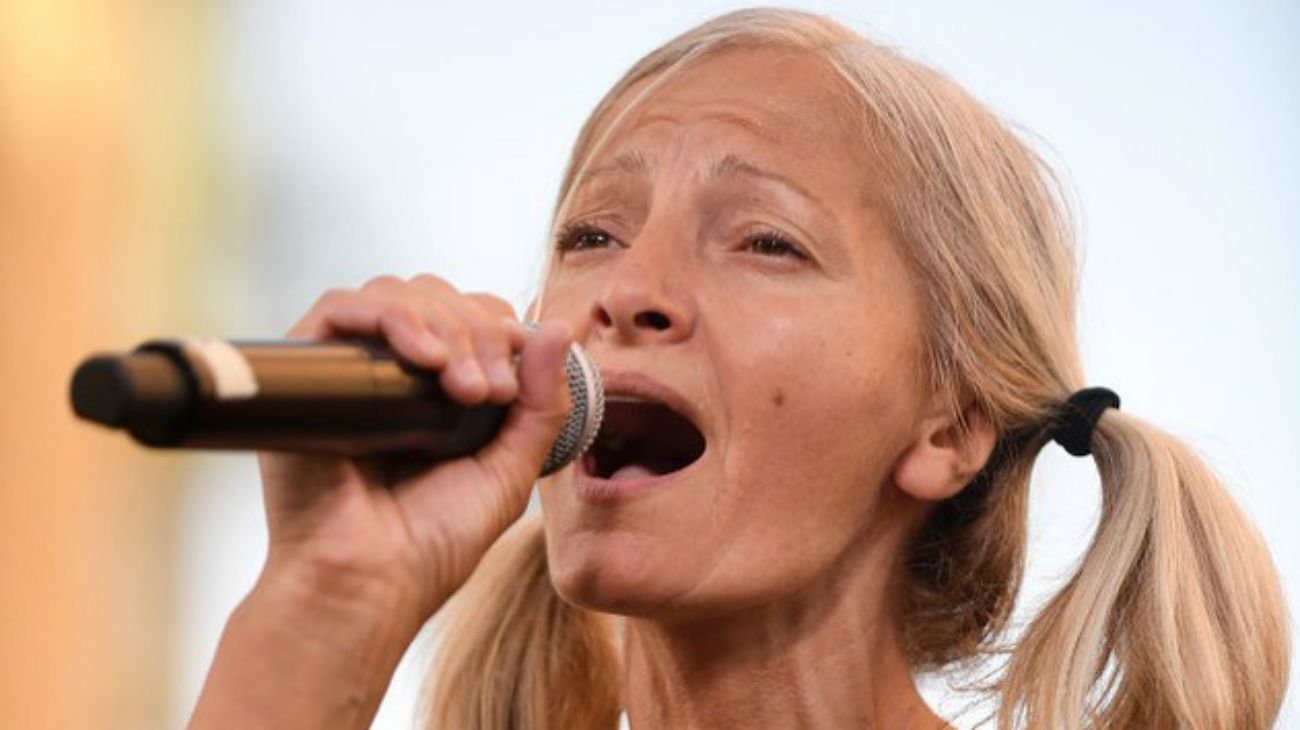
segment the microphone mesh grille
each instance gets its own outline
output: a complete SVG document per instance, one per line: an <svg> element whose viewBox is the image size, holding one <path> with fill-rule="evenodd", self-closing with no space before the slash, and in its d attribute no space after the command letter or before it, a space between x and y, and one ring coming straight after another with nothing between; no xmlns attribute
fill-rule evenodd
<svg viewBox="0 0 1300 730"><path fill-rule="evenodd" d="M590 448L599 430L603 417L605 398L599 372L586 353L578 344L574 343L569 351L566 362L566 378L572 405L567 421L555 442L542 469L541 476L546 476L562 468Z"/></svg>

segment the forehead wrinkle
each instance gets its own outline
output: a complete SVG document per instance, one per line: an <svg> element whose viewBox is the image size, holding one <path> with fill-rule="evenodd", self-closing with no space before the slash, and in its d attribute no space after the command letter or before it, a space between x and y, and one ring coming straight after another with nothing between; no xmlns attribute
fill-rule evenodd
<svg viewBox="0 0 1300 730"><path fill-rule="evenodd" d="M747 175L775 182L789 188L812 202L821 204L818 198L801 185L789 177L780 173L766 169L753 162L744 160L733 154L728 154L712 165L710 176L715 179L721 179L737 175Z"/></svg>
<svg viewBox="0 0 1300 730"><path fill-rule="evenodd" d="M687 98L666 99L661 96L643 101L630 118L616 125L622 130L611 130L614 137L628 138L644 127L662 123L679 126L701 121L716 121L735 125L773 147L790 149L793 142L814 142L824 137L826 130L818 130L818 121L834 123L838 132L844 132L842 108L810 118L807 111L809 105L795 105L777 96L760 94L740 99L717 98L703 102ZM730 152L710 163L702 160L701 170L715 181L739 174L783 185L835 220L839 218L824 199L791 177L766 167L759 162ZM580 190L596 179L609 176L648 179L656 176L661 161L643 148L631 147L581 172L574 187ZM730 107L733 102L749 104L759 103L763 114L774 117L771 121ZM863 200L866 207L875 207L872 201Z"/></svg>
<svg viewBox="0 0 1300 730"><path fill-rule="evenodd" d="M653 173L653 169L640 150L633 150L621 152L610 161L584 170L579 180L579 185L586 183L595 178L613 173L621 173L634 176L648 176Z"/></svg>
<svg viewBox="0 0 1300 730"><path fill-rule="evenodd" d="M768 142L777 143L781 141L780 136L776 134L766 125L745 114L723 108L716 108L718 104L710 105L716 107L710 109L699 103L681 103L691 114L673 113L669 111L659 111L645 114L637 120L634 129L658 122L681 124L685 121L719 121L737 125L754 135ZM791 116L771 107L768 111L786 116ZM662 106L669 106L670 102L657 102ZM753 100L744 100L749 104Z"/></svg>
<svg viewBox="0 0 1300 730"><path fill-rule="evenodd" d="M776 145L788 144L789 135L780 133L749 115L725 107L732 100L718 99L702 102L689 99L684 100L653 98L641 102L623 131L608 130L620 136L626 136L648 125L664 122L677 125L690 121L718 121L734 124L766 142ZM641 177L654 176L655 160L647 160L640 150L623 151L610 161L589 167L581 172L575 183L579 187L595 178L615 173ZM760 100L765 112L779 116L781 121L799 128L801 138L814 139L820 136L806 118L781 100L764 95ZM743 105L755 103L753 97L733 100Z"/></svg>

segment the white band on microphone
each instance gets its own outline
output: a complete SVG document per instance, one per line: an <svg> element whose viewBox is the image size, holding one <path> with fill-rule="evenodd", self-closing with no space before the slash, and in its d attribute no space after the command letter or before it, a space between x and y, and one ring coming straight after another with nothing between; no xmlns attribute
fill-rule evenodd
<svg viewBox="0 0 1300 730"><path fill-rule="evenodd" d="M180 344L186 353L201 361L213 377L215 397L220 400L241 400L255 397L259 389L252 367L244 356L232 345L223 339L195 337L179 338Z"/></svg>

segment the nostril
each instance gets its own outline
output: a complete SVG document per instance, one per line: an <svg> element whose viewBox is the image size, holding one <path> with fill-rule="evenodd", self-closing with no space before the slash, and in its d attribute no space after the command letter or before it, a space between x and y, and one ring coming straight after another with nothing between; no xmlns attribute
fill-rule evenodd
<svg viewBox="0 0 1300 730"><path fill-rule="evenodd" d="M652 311L638 313L634 318L635 325L639 327L646 327L660 331L667 330L671 325L669 318L660 312Z"/></svg>

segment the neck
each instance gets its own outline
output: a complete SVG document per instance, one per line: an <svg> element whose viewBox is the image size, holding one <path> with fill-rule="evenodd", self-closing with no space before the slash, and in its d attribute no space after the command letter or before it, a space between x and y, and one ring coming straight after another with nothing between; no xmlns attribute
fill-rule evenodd
<svg viewBox="0 0 1300 730"><path fill-rule="evenodd" d="M787 599L707 621L667 624L644 618L627 618L624 627L624 698L633 730L735 728L943 728L948 726L928 708L916 689L901 644L896 610L889 598L898 595L893 547L866 540L843 555L829 573Z"/></svg>

